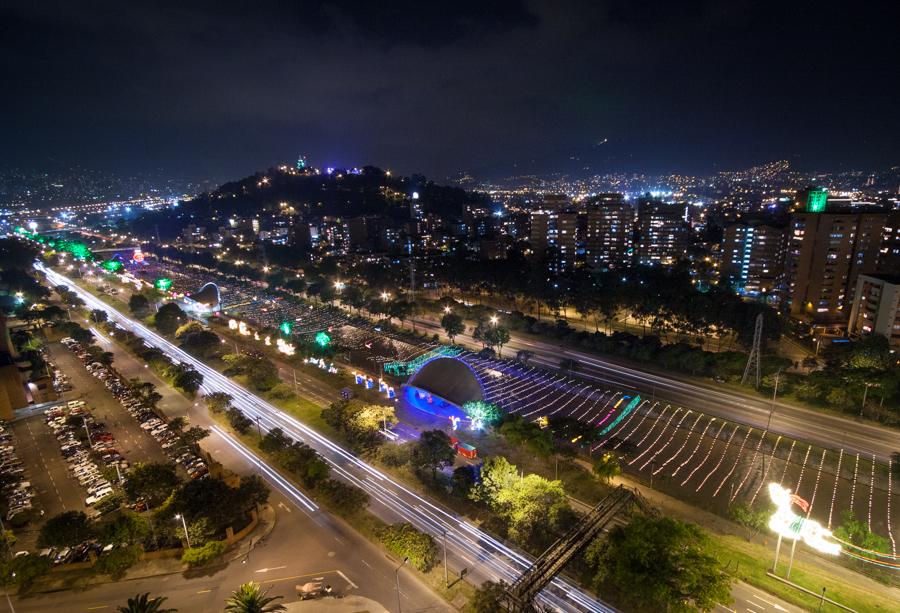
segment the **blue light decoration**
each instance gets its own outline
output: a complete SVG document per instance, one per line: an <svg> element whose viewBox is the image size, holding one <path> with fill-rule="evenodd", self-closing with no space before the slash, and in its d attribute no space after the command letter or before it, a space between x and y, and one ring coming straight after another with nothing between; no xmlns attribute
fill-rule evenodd
<svg viewBox="0 0 900 613"><path fill-rule="evenodd" d="M616 418L616 419L604 428L597 436L603 436L615 427L640 404L642 398L638 395L629 403Z"/></svg>
<svg viewBox="0 0 900 613"><path fill-rule="evenodd" d="M454 431L459 429L459 424L461 420L460 417L456 416L449 416L449 419L451 423L451 427Z"/></svg>

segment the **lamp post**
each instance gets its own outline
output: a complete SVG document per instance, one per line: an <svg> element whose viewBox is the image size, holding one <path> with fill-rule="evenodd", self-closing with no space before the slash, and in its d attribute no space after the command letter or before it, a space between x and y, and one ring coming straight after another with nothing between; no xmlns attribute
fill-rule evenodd
<svg viewBox="0 0 900 613"><path fill-rule="evenodd" d="M192 547L189 536L185 518L182 514L176 514L174 519L180 519L182 523L186 542L187 542L188 548Z"/></svg>
<svg viewBox="0 0 900 613"><path fill-rule="evenodd" d="M868 389L871 387L876 387L879 385L875 383L863 382L865 387L862 402L860 409L860 416L862 416L864 409L867 396Z"/></svg>
<svg viewBox="0 0 900 613"><path fill-rule="evenodd" d="M395 570L396 583L397 595L397 612L402 613L402 609L400 589L399 574L400 569L408 563L409 559L408 557L405 557L402 562Z"/></svg>

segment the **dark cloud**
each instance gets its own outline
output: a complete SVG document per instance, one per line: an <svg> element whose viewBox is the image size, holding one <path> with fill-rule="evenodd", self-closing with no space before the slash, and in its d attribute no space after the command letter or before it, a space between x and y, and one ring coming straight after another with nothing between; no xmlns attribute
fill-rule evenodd
<svg viewBox="0 0 900 613"><path fill-rule="evenodd" d="M804 166L827 168L896 165L900 121L895 110L898 7L893 3L640 2L612 0L605 2L308 3L298 2L40 2L0 8L0 51L3 55L0 124L5 139L0 160L7 164L39 164L49 158L126 170L160 166L187 176L233 176L305 153L320 163L371 164L444 176L460 170L493 173L612 169L706 171L792 156Z"/></svg>

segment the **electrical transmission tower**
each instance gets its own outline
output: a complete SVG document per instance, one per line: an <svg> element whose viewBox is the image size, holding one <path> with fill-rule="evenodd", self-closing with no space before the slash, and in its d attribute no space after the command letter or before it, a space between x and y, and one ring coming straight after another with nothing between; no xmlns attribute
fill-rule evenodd
<svg viewBox="0 0 900 613"><path fill-rule="evenodd" d="M753 370L755 373L755 388L758 389L760 385L760 371L761 349L763 322L763 316L760 312L756 319L753 343L743 375L741 385L746 385Z"/></svg>

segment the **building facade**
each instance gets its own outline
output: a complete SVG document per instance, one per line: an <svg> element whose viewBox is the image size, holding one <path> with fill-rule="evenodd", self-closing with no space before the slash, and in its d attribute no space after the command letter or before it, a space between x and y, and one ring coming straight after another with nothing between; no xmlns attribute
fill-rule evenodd
<svg viewBox="0 0 900 613"><path fill-rule="evenodd" d="M784 259L786 228L762 222L747 221L730 224L724 228L721 251L722 274L728 278L737 291L754 296L763 294L771 295L776 288L784 268Z"/></svg>
<svg viewBox="0 0 900 613"><path fill-rule="evenodd" d="M789 228L784 280L784 305L791 314L817 322L847 321L850 302L859 274L876 270L880 248L882 231L887 217L887 213L849 213L806 212L793 214Z"/></svg>
<svg viewBox="0 0 900 613"><path fill-rule="evenodd" d="M638 262L643 265L672 265L685 257L689 243L689 229L684 218L684 205L643 198L638 202L638 242L636 246Z"/></svg>
<svg viewBox="0 0 900 613"><path fill-rule="evenodd" d="M857 281L853 298L848 331L851 337L856 337L879 334L887 338L894 349L900 347L900 311L897 306L900 301L900 274L860 274Z"/></svg>
<svg viewBox="0 0 900 613"><path fill-rule="evenodd" d="M592 199L586 204L585 257L587 265L595 269L609 269L629 266L633 259L634 210L623 198L621 194L611 194Z"/></svg>

